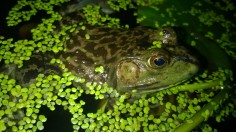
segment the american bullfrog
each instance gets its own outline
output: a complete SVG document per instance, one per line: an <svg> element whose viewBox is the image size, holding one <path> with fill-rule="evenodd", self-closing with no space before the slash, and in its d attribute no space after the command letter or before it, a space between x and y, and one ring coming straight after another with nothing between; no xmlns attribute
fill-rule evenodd
<svg viewBox="0 0 236 132"><path fill-rule="evenodd" d="M49 63L52 58L58 58L63 61L67 69L75 75L85 79L85 80L89 82L106 83L121 93L129 93L135 90L137 93L156 92L168 88L169 85L184 81L193 76L198 70L198 61L188 50L179 44L178 44L175 31L170 27L163 27L158 30L141 27L137 27L129 29L113 28L103 27L87 26L85 30L77 29L80 32L74 32L70 34L71 40L66 42L65 43L65 51L57 54L47 52L34 54L29 61L25 61L23 68L14 70L11 74L15 78L23 85L36 77L39 73L52 74L62 72L60 68ZM150 47L154 41L158 41L162 43L162 48L150 48ZM99 66L104 66L104 72L102 73L95 72L95 68ZM88 40L85 35L90 35Z"/></svg>
<svg viewBox="0 0 236 132"><path fill-rule="evenodd" d="M189 53L189 51L183 47L177 44L176 35L173 29L169 27L164 27L159 30L147 29L142 27L138 27L129 30L119 29L113 29L102 27L98 28L92 28L87 30L87 33L91 36L89 40L82 36L74 35L73 42L66 45L67 51L59 56L62 59L68 69L74 74L84 78L89 81L102 82L106 82L121 93L136 90L139 92L158 91L167 88L168 85L183 81L193 76L198 70L197 59ZM154 40L160 40L163 44L162 48L149 49L149 48ZM95 67L99 66L104 66L105 72L101 74L94 71ZM159 35L161 31L164 35ZM65 59L69 57L69 60Z"/></svg>

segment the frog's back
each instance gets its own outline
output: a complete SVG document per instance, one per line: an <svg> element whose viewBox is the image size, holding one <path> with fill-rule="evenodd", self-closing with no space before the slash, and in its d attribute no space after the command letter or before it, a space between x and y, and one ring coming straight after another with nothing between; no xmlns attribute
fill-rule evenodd
<svg viewBox="0 0 236 132"><path fill-rule="evenodd" d="M127 29L100 27L88 27L84 30L80 30L78 34L72 34L71 37L73 41L66 43L65 48L66 46L66 52L62 53L60 57L66 65L69 70L73 73L80 76L93 80L98 77L92 76L96 74L94 70L97 66L104 66L105 69L109 70L115 67L116 63L121 59L125 57L132 57L140 54L139 50L140 51L144 51L151 46L150 34L154 30L140 27L135 27L137 28L127 30ZM85 37L89 34L89 39Z"/></svg>

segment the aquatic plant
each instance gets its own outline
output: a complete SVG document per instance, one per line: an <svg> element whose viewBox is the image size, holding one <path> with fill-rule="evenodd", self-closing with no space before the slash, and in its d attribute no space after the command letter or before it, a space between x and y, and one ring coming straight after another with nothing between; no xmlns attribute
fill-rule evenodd
<svg viewBox="0 0 236 132"><path fill-rule="evenodd" d="M29 21L31 17L39 11L43 11L50 16L43 18L42 21L36 28L32 29L32 39L28 40L17 40L1 37L0 44L0 61L5 65L9 64L10 69L7 75L5 71L0 73L0 83L1 87L0 96L0 131L32 131L43 130L47 117L39 111L44 105L54 112L57 105L61 106L72 115L71 121L74 131L82 129L90 131L179 131L186 131L202 129L202 131L214 131L207 121L209 117L215 117L216 122L220 122L231 115L236 116L235 111L235 97L232 95L235 94L232 71L229 61L224 52L235 60L235 41L232 41L234 34L235 24L229 19L219 13L224 12L233 11L235 8L232 2L224 1L213 3L207 0L203 2L190 2L188 3L158 0L152 0L146 1L138 0L135 2L123 0L119 0L115 2L111 0L107 2L114 11L127 10L131 8L136 10L137 22L144 26L154 27L158 28L164 25L168 25L182 27L187 31L186 43L192 44L207 60L209 65L205 71L185 84L175 85L168 89L149 95L144 94L132 103L126 101L128 95L124 94L120 95L117 91L106 84L100 84L94 83L74 75L70 73L61 60L56 59L52 59L50 63L59 66L64 72L60 75L50 75L38 74L37 78L32 82L25 86L18 83L12 76L12 71L23 66L23 62L29 60L32 54L36 52L63 52L63 42L70 40L70 36L66 33L75 32L75 28L80 27L81 31L86 27L85 22L92 25L122 27L118 18L113 18L106 14L101 14L99 6L89 4L82 9L87 19L80 22L81 24L63 25L59 30L56 23L62 19L62 15L54 8L62 5L69 0L32 1L20 0L17 5L12 8L7 19L8 26L14 26L23 21ZM81 97L85 95L92 95L93 98L102 102L102 105L97 108L94 112L86 112L84 108L87 102ZM106 97L117 98L111 109L105 110L108 101ZM86 88L71 86L73 82L84 83ZM103 73L103 66L93 69L99 73ZM220 25L221 33L216 29L214 25ZM25 7L31 7L28 11L21 10ZM154 42L154 46L160 47L159 42ZM217 12L207 8L207 6L213 7ZM89 39L89 34L86 34L86 38ZM236 15L234 11L231 15ZM132 95L135 96L135 90Z"/></svg>

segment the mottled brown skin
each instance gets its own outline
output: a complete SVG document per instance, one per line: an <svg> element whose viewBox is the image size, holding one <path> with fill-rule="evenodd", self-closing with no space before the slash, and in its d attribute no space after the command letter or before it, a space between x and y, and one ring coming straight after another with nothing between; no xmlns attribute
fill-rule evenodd
<svg viewBox="0 0 236 132"><path fill-rule="evenodd" d="M88 41L84 36L86 35L77 36L73 36L73 42L66 44L67 51L61 55L60 59L61 58L69 69L75 74L83 77L89 80L89 81L93 81L98 80L103 81L107 80L107 75L96 74L94 70L96 66L104 66L106 70L105 69L105 74L107 74L118 60L126 56L137 55L140 53L134 51L143 51L149 47L151 43L147 43L148 36L143 30L138 28L134 30L127 30L117 29L103 28L99 28L95 28L87 29L87 33L90 35L90 39ZM70 59L66 60L67 57L70 57ZM142 38L139 36L143 36ZM137 46L142 45L144 46Z"/></svg>
<svg viewBox="0 0 236 132"><path fill-rule="evenodd" d="M122 58L132 56L136 56L140 54L139 51L145 51L151 44L149 37L142 28L138 28L131 30L118 29L100 28L91 28L93 29L88 29L87 33L90 34L90 39L88 40L83 36L85 35L79 36L73 36L73 42L66 44L67 51L61 55L60 59L62 59L70 71L77 75L85 78L89 81L98 81L106 82L110 76L115 76L115 63ZM94 70L96 66L102 66L106 69L104 75L96 74ZM66 60L67 57L70 57L70 59Z"/></svg>

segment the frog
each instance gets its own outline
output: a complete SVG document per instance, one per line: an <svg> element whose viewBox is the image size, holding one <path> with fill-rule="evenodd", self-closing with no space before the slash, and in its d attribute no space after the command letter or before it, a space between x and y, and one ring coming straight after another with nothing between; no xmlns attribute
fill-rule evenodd
<svg viewBox="0 0 236 132"><path fill-rule="evenodd" d="M78 36L77 34L72 35L73 41L65 44L66 51L60 55L60 58L66 66L74 75L82 77L92 82L106 83L115 89L120 93L132 93L132 91L137 91L137 93L150 93L169 88L170 85L186 81L198 72L199 68L199 62L196 56L188 49L179 43L175 29L169 26L162 27L159 29L154 29L138 26L130 29L116 28L101 27L87 26L86 31L80 31ZM161 48L150 48L153 44L154 41L158 41L163 44ZM94 69L99 66L104 66L104 74L96 73ZM67 17L66 20L71 22L75 15ZM90 38L86 39L85 34L89 34ZM65 58L70 58L69 60Z"/></svg>
<svg viewBox="0 0 236 132"><path fill-rule="evenodd" d="M87 32L90 36L89 40L80 36L76 36L77 38L70 44L65 45L68 50L64 53L60 55L60 59L64 62L66 66L74 75L82 77L92 82L107 83L121 93L129 93L134 90L139 93L143 93L159 91L165 89L170 85L178 82L182 82L192 77L198 70L198 62L196 58L190 54L188 50L182 46L178 45L176 41L176 35L173 29L169 27L164 27L159 30L147 29L142 27L138 27L129 30L119 29L112 29L100 27L101 28L92 28ZM149 49L155 39L161 41L163 44L162 48ZM100 74L95 72L94 69L99 66L104 66L104 73ZM164 33L164 35L159 35L160 31ZM76 42L79 46L74 46ZM71 59L66 60L67 57Z"/></svg>
<svg viewBox="0 0 236 132"><path fill-rule="evenodd" d="M171 85L188 80L197 73L199 69L197 57L191 53L192 52L178 42L176 33L173 28L168 26L157 29L153 29L139 26L129 29L114 27L113 28L104 26L86 26L85 30L80 27L74 29L79 32L73 32L69 34L70 39L64 43L65 50L58 53L49 52L43 53L39 52L32 55L30 60L24 62L23 68L11 68L11 74L23 86L35 80L38 74L42 73L45 74L62 74L63 70L59 67L49 62L53 58L60 59L68 70L70 72L74 75L82 78L89 82L95 82L99 84L107 83L111 87L117 90L121 94L130 93L131 95L134 91L140 94L157 92L169 88ZM79 23L77 19L73 16L65 16L61 22L60 25L67 23ZM150 48L153 44L154 41L159 41L163 45L159 48ZM105 69L103 73L96 72L95 68L101 66ZM75 82L72 85L77 86L82 85L82 87L87 87L83 84ZM85 36L89 34L89 39Z"/></svg>

